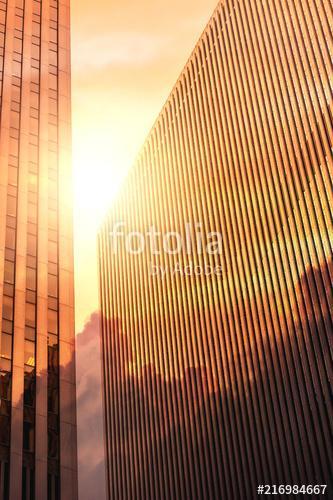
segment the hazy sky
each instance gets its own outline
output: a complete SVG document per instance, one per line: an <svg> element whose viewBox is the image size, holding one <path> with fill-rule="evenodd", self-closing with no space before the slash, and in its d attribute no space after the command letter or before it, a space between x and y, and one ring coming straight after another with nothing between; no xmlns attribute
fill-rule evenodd
<svg viewBox="0 0 333 500"><path fill-rule="evenodd" d="M98 310L98 289L96 243L96 233L106 211L121 180L131 165L178 77L216 5L218 0L76 0L72 0L72 84L73 106L73 153L75 200L76 329L77 333L77 373L80 500L105 499L100 384L100 367L98 329L99 316L93 312Z"/></svg>
<svg viewBox="0 0 333 500"><path fill-rule="evenodd" d="M215 7L217 0L94 0L72 0L73 131L73 151L75 188L76 288L76 319L77 331L81 331L85 321L98 306L96 259L96 232L120 180L132 163L170 92Z"/></svg>

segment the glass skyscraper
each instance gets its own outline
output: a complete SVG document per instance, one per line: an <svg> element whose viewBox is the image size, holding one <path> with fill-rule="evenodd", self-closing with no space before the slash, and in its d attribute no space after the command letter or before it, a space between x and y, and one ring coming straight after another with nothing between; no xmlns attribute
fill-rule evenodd
<svg viewBox="0 0 333 500"><path fill-rule="evenodd" d="M254 499L259 485L327 485L326 495L332 495L332 303L332 248L333 244L332 213L332 2L312 0L222 0L218 6L162 110L112 208L99 235L99 250L107 468L109 499Z"/></svg>
<svg viewBox="0 0 333 500"><path fill-rule="evenodd" d="M0 499L49 500L77 498L77 469L74 341L73 254L72 250L70 82L69 0L0 0L0 355Z"/></svg>

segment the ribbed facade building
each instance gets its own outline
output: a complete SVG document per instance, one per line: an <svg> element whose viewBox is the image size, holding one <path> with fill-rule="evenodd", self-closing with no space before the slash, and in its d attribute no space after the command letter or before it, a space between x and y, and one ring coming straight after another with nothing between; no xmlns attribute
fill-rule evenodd
<svg viewBox="0 0 333 500"><path fill-rule="evenodd" d="M257 499L257 485L327 485L326 497L333 495L332 482L332 303L332 207L332 50L332 2L328 0L221 0L166 103L120 191L99 234L99 251L107 467L109 499ZM213 249L211 232L219 244Z"/></svg>
<svg viewBox="0 0 333 500"><path fill-rule="evenodd" d="M71 213L70 120L70 69L69 0L0 0L0 500L72 500L77 498L76 421L75 398L73 267Z"/></svg>

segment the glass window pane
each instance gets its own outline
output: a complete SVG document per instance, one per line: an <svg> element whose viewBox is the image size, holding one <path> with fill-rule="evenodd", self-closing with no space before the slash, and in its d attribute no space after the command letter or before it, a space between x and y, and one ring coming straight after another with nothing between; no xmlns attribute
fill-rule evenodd
<svg viewBox="0 0 333 500"><path fill-rule="evenodd" d="M27 236L27 253L31 256L36 256L37 254L37 241L36 236L29 234Z"/></svg>
<svg viewBox="0 0 333 500"><path fill-rule="evenodd" d="M14 271L15 269L14 262L13 262L6 260L5 262L4 277L4 281L7 283L14 284Z"/></svg>
<svg viewBox="0 0 333 500"><path fill-rule="evenodd" d="M9 334L13 334L13 321L4 320L3 318L2 325L2 332L4 332Z"/></svg>
<svg viewBox="0 0 333 500"><path fill-rule="evenodd" d="M6 248L10 249L15 250L16 244L15 237L16 239L16 233L15 229L7 227L6 230Z"/></svg>
<svg viewBox="0 0 333 500"><path fill-rule="evenodd" d="M48 456L52 458L57 458L59 453L58 450L59 445L58 444L58 434L54 431L49 429L48 434Z"/></svg>
<svg viewBox="0 0 333 500"><path fill-rule="evenodd" d="M36 338L36 329L31 327L26 326L25 329L25 338L26 340L30 340L34 342Z"/></svg>
<svg viewBox="0 0 333 500"><path fill-rule="evenodd" d="M48 344L50 347L54 347L58 346L58 336L50 333L48 335Z"/></svg>
<svg viewBox="0 0 333 500"><path fill-rule="evenodd" d="M25 321L27 326L34 327L36 326L36 308L34 304L32 304L26 303L26 321Z"/></svg>
<svg viewBox="0 0 333 500"><path fill-rule="evenodd" d="M57 297L58 295L58 283L57 276L54 276L49 274L48 277L48 292L49 296L53 297Z"/></svg>
<svg viewBox="0 0 333 500"><path fill-rule="evenodd" d="M18 170L16 167L10 166L9 165L8 174L8 183L14 186L17 186L17 174Z"/></svg>
<svg viewBox="0 0 333 500"><path fill-rule="evenodd" d="M4 333L2 333L1 338L1 357L7 359L12 359L12 336Z"/></svg>
<svg viewBox="0 0 333 500"><path fill-rule="evenodd" d="M34 451L34 425L28 422L24 422L23 437L23 447L25 451Z"/></svg>
<svg viewBox="0 0 333 500"><path fill-rule="evenodd" d="M14 285L9 283L4 283L4 289L3 287L4 293L4 295L11 297L14 297Z"/></svg>
<svg viewBox="0 0 333 500"><path fill-rule="evenodd" d="M26 371L24 375L24 405L28 406L33 407L35 402L35 372L34 370L32 371Z"/></svg>
<svg viewBox="0 0 333 500"><path fill-rule="evenodd" d="M10 400L11 390L11 373L7 371L1 371L0 374L0 397L1 399Z"/></svg>
<svg viewBox="0 0 333 500"><path fill-rule="evenodd" d="M59 350L57 345L53 346L49 345L48 350L48 370L52 372L57 372L59 366L59 362L58 361L59 356L58 354Z"/></svg>
<svg viewBox="0 0 333 500"><path fill-rule="evenodd" d="M36 269L28 268L27 269L27 289L34 291L36 290L36 278L37 274L36 273Z"/></svg>
<svg viewBox="0 0 333 500"><path fill-rule="evenodd" d="M4 296L3 299L3 318L10 321L13 321L13 308L14 302L12 297Z"/></svg>
<svg viewBox="0 0 333 500"><path fill-rule="evenodd" d="M56 335L58 332L58 315L57 311L52 310L48 309L48 332Z"/></svg>
<svg viewBox="0 0 333 500"><path fill-rule="evenodd" d="M33 367L35 366L35 343L27 340L26 339L25 343L24 363L28 366Z"/></svg>
<svg viewBox="0 0 333 500"><path fill-rule="evenodd" d="M0 415L0 443L8 446L9 445L10 427L10 419L9 417Z"/></svg>
<svg viewBox="0 0 333 500"><path fill-rule="evenodd" d="M7 215L16 216L17 210L16 198L12 196L8 196L7 199Z"/></svg>
<svg viewBox="0 0 333 500"><path fill-rule="evenodd" d="M58 259L58 252L57 243L52 241L49 241L48 244L48 260L51 262L56 263Z"/></svg>
<svg viewBox="0 0 333 500"><path fill-rule="evenodd" d="M27 290L26 293L26 302L33 304L36 304L36 293L35 291Z"/></svg>

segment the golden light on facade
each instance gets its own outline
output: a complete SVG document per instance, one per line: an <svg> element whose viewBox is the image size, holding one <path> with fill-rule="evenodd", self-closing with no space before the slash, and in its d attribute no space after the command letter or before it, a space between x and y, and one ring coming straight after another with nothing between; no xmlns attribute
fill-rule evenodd
<svg viewBox="0 0 333 500"><path fill-rule="evenodd" d="M332 72L329 50L333 41L328 22L332 13L329 2L270 2L240 0L220 2L146 141L99 234L99 262L103 336L104 392L109 498L255 498L258 484L331 484L330 384L333 321L332 314L332 137L331 98L327 91ZM201 225L205 250L187 252L185 224ZM222 253L206 251L210 233L222 234ZM154 249L146 242L153 226L160 236ZM177 248L163 247L163 237Z"/></svg>
<svg viewBox="0 0 333 500"><path fill-rule="evenodd" d="M0 350L1 400L8 412L1 415L0 452L0 500L16 499L35 500L77 498L77 467L75 393L73 266L71 211L71 179L70 152L71 148L69 0L0 0Z"/></svg>

